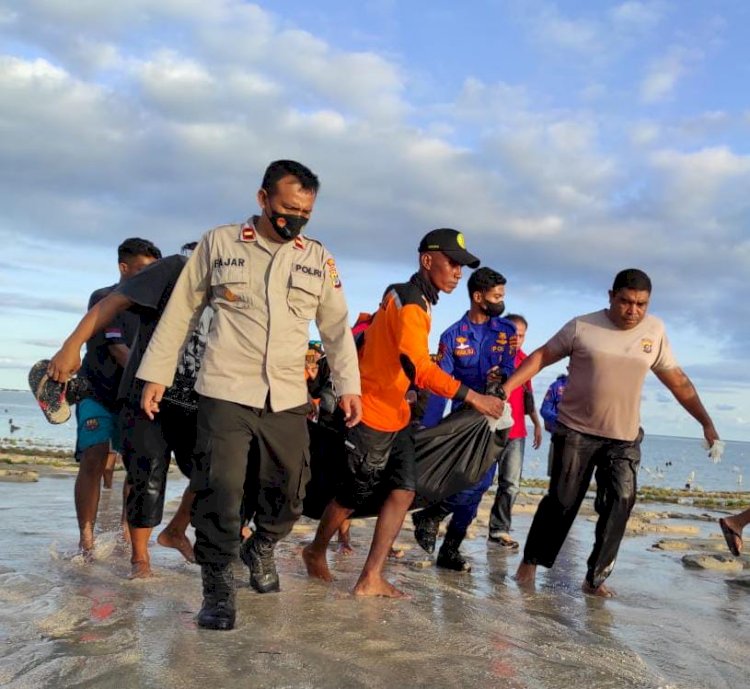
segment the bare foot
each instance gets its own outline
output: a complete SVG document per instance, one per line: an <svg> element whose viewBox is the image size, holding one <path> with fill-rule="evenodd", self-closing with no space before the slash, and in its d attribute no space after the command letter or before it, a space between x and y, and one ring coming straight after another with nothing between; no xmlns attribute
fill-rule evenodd
<svg viewBox="0 0 750 689"><path fill-rule="evenodd" d="M89 548L85 548L79 544L79 549L78 554L81 558L84 564L91 564L94 560L94 551L93 546Z"/></svg>
<svg viewBox="0 0 750 689"><path fill-rule="evenodd" d="M106 489L112 489L113 484L114 468L105 468L103 475L103 487Z"/></svg>
<svg viewBox="0 0 750 689"><path fill-rule="evenodd" d="M389 551L388 557L392 559L400 559L404 557L405 553L404 549L400 549L393 547Z"/></svg>
<svg viewBox="0 0 750 689"><path fill-rule="evenodd" d="M327 563L325 552L320 553L313 549L312 544L303 547L302 556L309 577L319 579L328 582L334 581L334 578L330 572Z"/></svg>
<svg viewBox="0 0 750 689"><path fill-rule="evenodd" d="M132 580L136 579L149 578L153 576L153 573L150 567L150 562L140 560L138 561L131 562L131 572L128 578Z"/></svg>
<svg viewBox="0 0 750 689"><path fill-rule="evenodd" d="M521 586L530 586L535 583L536 565L522 562L519 566L514 577L515 581Z"/></svg>
<svg viewBox="0 0 750 689"><path fill-rule="evenodd" d="M605 598L613 598L617 593L612 589L606 587L603 583L596 587L591 586L586 580L582 585L582 591L589 595Z"/></svg>
<svg viewBox="0 0 750 689"><path fill-rule="evenodd" d="M340 542L337 547L337 552L343 555L348 556L354 553L354 549L349 542Z"/></svg>
<svg viewBox="0 0 750 689"><path fill-rule="evenodd" d="M182 532L176 531L166 528L157 536L157 543L165 547L174 548L180 552L187 562L191 563L195 562L193 547L186 535Z"/></svg>
<svg viewBox="0 0 750 689"><path fill-rule="evenodd" d="M743 547L743 541L742 536L743 526L737 522L732 516L719 519L719 525L728 547L729 551L735 556L739 556Z"/></svg>
<svg viewBox="0 0 750 689"><path fill-rule="evenodd" d="M400 598L406 599L410 598L407 594L398 589L380 576L365 577L362 575L353 589L354 596L371 597L377 597Z"/></svg>

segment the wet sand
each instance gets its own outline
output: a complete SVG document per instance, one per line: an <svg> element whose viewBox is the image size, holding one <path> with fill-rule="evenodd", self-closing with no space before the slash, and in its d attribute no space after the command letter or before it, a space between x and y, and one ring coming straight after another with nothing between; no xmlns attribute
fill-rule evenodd
<svg viewBox="0 0 750 689"><path fill-rule="evenodd" d="M11 687L295 687L493 687L524 688L583 687L747 687L748 646L745 631L750 623L750 572L697 569L682 562L685 555L727 555L714 518L721 513L679 505L640 504L610 580L619 597L610 601L585 596L579 589L593 537L592 506L588 500L553 571L541 570L535 591L521 591L511 578L521 556L486 542L487 497L472 538L463 546L474 567L471 575L436 570L405 527L398 542L405 547L404 557L389 564L389 577L412 596L411 601L361 600L350 595L372 534L372 520L356 520L351 531L357 550L349 557L329 552L336 581L329 586L306 578L299 551L311 537L316 523L303 518L277 552L283 592L261 596L248 587L246 570L238 564L238 625L232 633L197 630L193 617L201 602L199 568L182 562L177 552L152 545L153 563L159 575L147 581L128 581L129 557L117 538L121 471L116 474L114 490L103 492L97 560L86 566L74 555L77 536L72 499L73 481L69 470L42 467L38 483L0 483L0 667L0 685ZM515 513L514 536L523 543L538 495L522 495ZM173 474L170 490L171 510L185 483ZM747 556L738 562L750 568Z"/></svg>

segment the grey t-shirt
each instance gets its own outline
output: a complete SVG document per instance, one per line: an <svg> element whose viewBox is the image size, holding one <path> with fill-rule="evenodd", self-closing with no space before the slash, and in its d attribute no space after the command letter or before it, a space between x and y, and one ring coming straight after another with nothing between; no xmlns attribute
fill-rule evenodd
<svg viewBox="0 0 750 689"><path fill-rule="evenodd" d="M620 440L631 441L637 437L640 424L640 405L643 382L648 371L667 370L678 366L669 344L662 321L648 314L636 328L624 330L614 326L605 309L572 319L546 343L550 352L559 357L570 356L569 378L565 393L559 407L558 421L575 430L585 433Z"/></svg>

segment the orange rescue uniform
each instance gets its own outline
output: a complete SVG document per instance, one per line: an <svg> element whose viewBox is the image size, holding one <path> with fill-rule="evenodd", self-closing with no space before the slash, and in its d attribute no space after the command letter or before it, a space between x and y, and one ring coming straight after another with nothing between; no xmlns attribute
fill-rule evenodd
<svg viewBox="0 0 750 689"><path fill-rule="evenodd" d="M428 339L431 326L431 307L437 300L437 291L417 273L408 283L394 284L387 289L380 307L364 334L364 342L358 354L362 388L363 423L374 429L387 432L399 431L407 426L410 420L410 407L406 399L406 393L412 384L448 399L464 399L469 388L442 370L430 357Z"/></svg>

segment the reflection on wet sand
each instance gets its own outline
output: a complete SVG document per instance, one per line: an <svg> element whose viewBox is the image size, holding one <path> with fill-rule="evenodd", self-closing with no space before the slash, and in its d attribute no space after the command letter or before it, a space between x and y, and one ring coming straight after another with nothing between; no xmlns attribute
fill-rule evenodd
<svg viewBox="0 0 750 689"><path fill-rule="evenodd" d="M304 520L278 549L283 593L259 595L247 586L247 570L237 565L239 625L232 633L197 630L193 617L200 605L199 571L168 549L153 547L155 578L128 582L128 555L117 539L118 500L103 504L97 560L87 566L70 557L78 537L71 502L71 479L43 478L38 484L0 484L0 515L6 525L0 536L0 684L10 687L263 687L582 687L736 687L745 685L746 646L740 633L749 623L747 588L726 585L726 575L686 570L678 553L651 550L653 534L626 537L612 581L620 596L608 602L581 594L580 587L594 526L583 519L577 522L554 570L540 570L535 592L519 590L512 578L521 556L487 544L481 522L475 536L464 548L473 565L472 575L436 570L404 530L399 540L407 548L403 558L390 561L389 570L397 585L413 596L411 601L356 599L349 594L364 561L373 523L356 520L351 529L355 550L350 556L329 553L336 581L329 586L306 578L299 550L312 536L314 523ZM515 535L523 540L531 517L518 514ZM710 536L714 523L686 520ZM172 497L178 496L182 487L176 480Z"/></svg>

